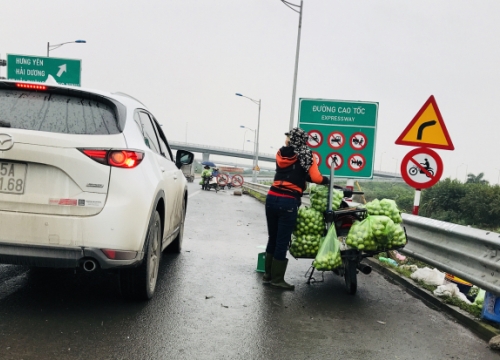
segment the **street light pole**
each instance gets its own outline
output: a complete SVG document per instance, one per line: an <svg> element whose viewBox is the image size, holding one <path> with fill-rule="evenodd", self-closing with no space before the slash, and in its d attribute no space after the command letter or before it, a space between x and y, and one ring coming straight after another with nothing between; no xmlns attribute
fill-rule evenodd
<svg viewBox="0 0 500 360"><path fill-rule="evenodd" d="M300 5L293 4L285 0L281 0L281 2L291 9L299 14L298 33L297 38L296 55L295 59L294 76L292 96L291 110L290 115L289 129L292 129L294 126L294 115L296 92L297 80L299 59L300 47L301 32L302 24L303 4L303 0L301 0Z"/></svg>
<svg viewBox="0 0 500 360"><path fill-rule="evenodd" d="M258 110L258 121L256 134L255 138L256 143L255 148L256 146L255 155L255 170L254 175L255 173L255 180L252 182L256 182L256 174L258 166L258 162L259 142L259 137L260 123L261 103L261 99L259 99L258 102L259 109Z"/></svg>
<svg viewBox="0 0 500 360"><path fill-rule="evenodd" d="M73 43L86 43L86 41L84 40L76 40L74 41L66 42L58 44L52 45L51 46L49 42L47 42L47 57L49 57L49 54L51 50L54 50L66 44Z"/></svg>
<svg viewBox="0 0 500 360"><path fill-rule="evenodd" d="M243 125L240 125L240 128L242 128L246 129L244 135L243 148L243 152L244 150L245 142L247 141L246 138L246 134L248 130L249 130L255 133L255 130L247 127Z"/></svg>
<svg viewBox="0 0 500 360"><path fill-rule="evenodd" d="M259 139L260 120L261 106L261 99L257 100L250 98L239 93L234 94L241 97L244 97L248 99L259 106L258 113L258 121L257 128L255 132L254 154L255 154L253 171L252 174L252 182L256 182L257 180L257 176L256 172L258 167L258 161Z"/></svg>
<svg viewBox="0 0 500 360"><path fill-rule="evenodd" d="M395 172L397 175L397 171L399 163L399 159L393 157L394 160L396 160L396 168Z"/></svg>
<svg viewBox="0 0 500 360"><path fill-rule="evenodd" d="M382 152L381 157L379 169L379 171L381 171L383 159L383 155L387 152Z"/></svg>

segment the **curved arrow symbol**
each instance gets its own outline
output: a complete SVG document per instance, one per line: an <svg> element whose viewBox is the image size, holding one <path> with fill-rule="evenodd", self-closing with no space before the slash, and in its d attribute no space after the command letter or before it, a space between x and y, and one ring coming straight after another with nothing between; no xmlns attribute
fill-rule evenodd
<svg viewBox="0 0 500 360"><path fill-rule="evenodd" d="M436 120L431 120L426 122L425 122L420 125L418 129L417 136L417 140L422 140L423 132L426 127L432 126L436 124L437 123Z"/></svg>
<svg viewBox="0 0 500 360"><path fill-rule="evenodd" d="M59 70L56 76L59 77L65 72L67 71L67 67L66 64L62 64L64 65L59 66Z"/></svg>

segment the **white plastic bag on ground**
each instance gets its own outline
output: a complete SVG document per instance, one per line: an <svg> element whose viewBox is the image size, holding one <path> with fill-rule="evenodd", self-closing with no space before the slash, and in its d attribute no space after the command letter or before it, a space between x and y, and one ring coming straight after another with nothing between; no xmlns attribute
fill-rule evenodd
<svg viewBox="0 0 500 360"><path fill-rule="evenodd" d="M447 283L437 287L433 294L439 297L456 297L465 302L468 304L472 303L467 299L466 295L461 292L459 290L457 285L453 283Z"/></svg>
<svg viewBox="0 0 500 360"><path fill-rule="evenodd" d="M436 286L443 285L445 281L445 274L436 269L431 269L427 267L419 269L411 274L411 278L417 281L421 281L428 285L434 285Z"/></svg>

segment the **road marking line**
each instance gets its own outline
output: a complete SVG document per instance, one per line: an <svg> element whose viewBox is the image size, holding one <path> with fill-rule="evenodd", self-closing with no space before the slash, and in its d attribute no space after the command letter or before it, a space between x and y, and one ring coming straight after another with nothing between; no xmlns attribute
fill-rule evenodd
<svg viewBox="0 0 500 360"><path fill-rule="evenodd" d="M188 196L188 198L190 198L196 195L202 191L200 190L199 190L194 193Z"/></svg>

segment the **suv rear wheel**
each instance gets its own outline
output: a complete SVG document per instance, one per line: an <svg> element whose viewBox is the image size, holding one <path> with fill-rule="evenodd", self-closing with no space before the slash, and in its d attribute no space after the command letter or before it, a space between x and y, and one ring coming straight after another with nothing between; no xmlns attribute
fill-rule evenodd
<svg viewBox="0 0 500 360"><path fill-rule="evenodd" d="M125 298L136 300L148 300L153 297L156 287L159 270L159 266L161 255L161 219L157 210L152 215L147 233L146 244L146 250L142 264L138 268L124 269L120 271L120 286L122 294Z"/></svg>

